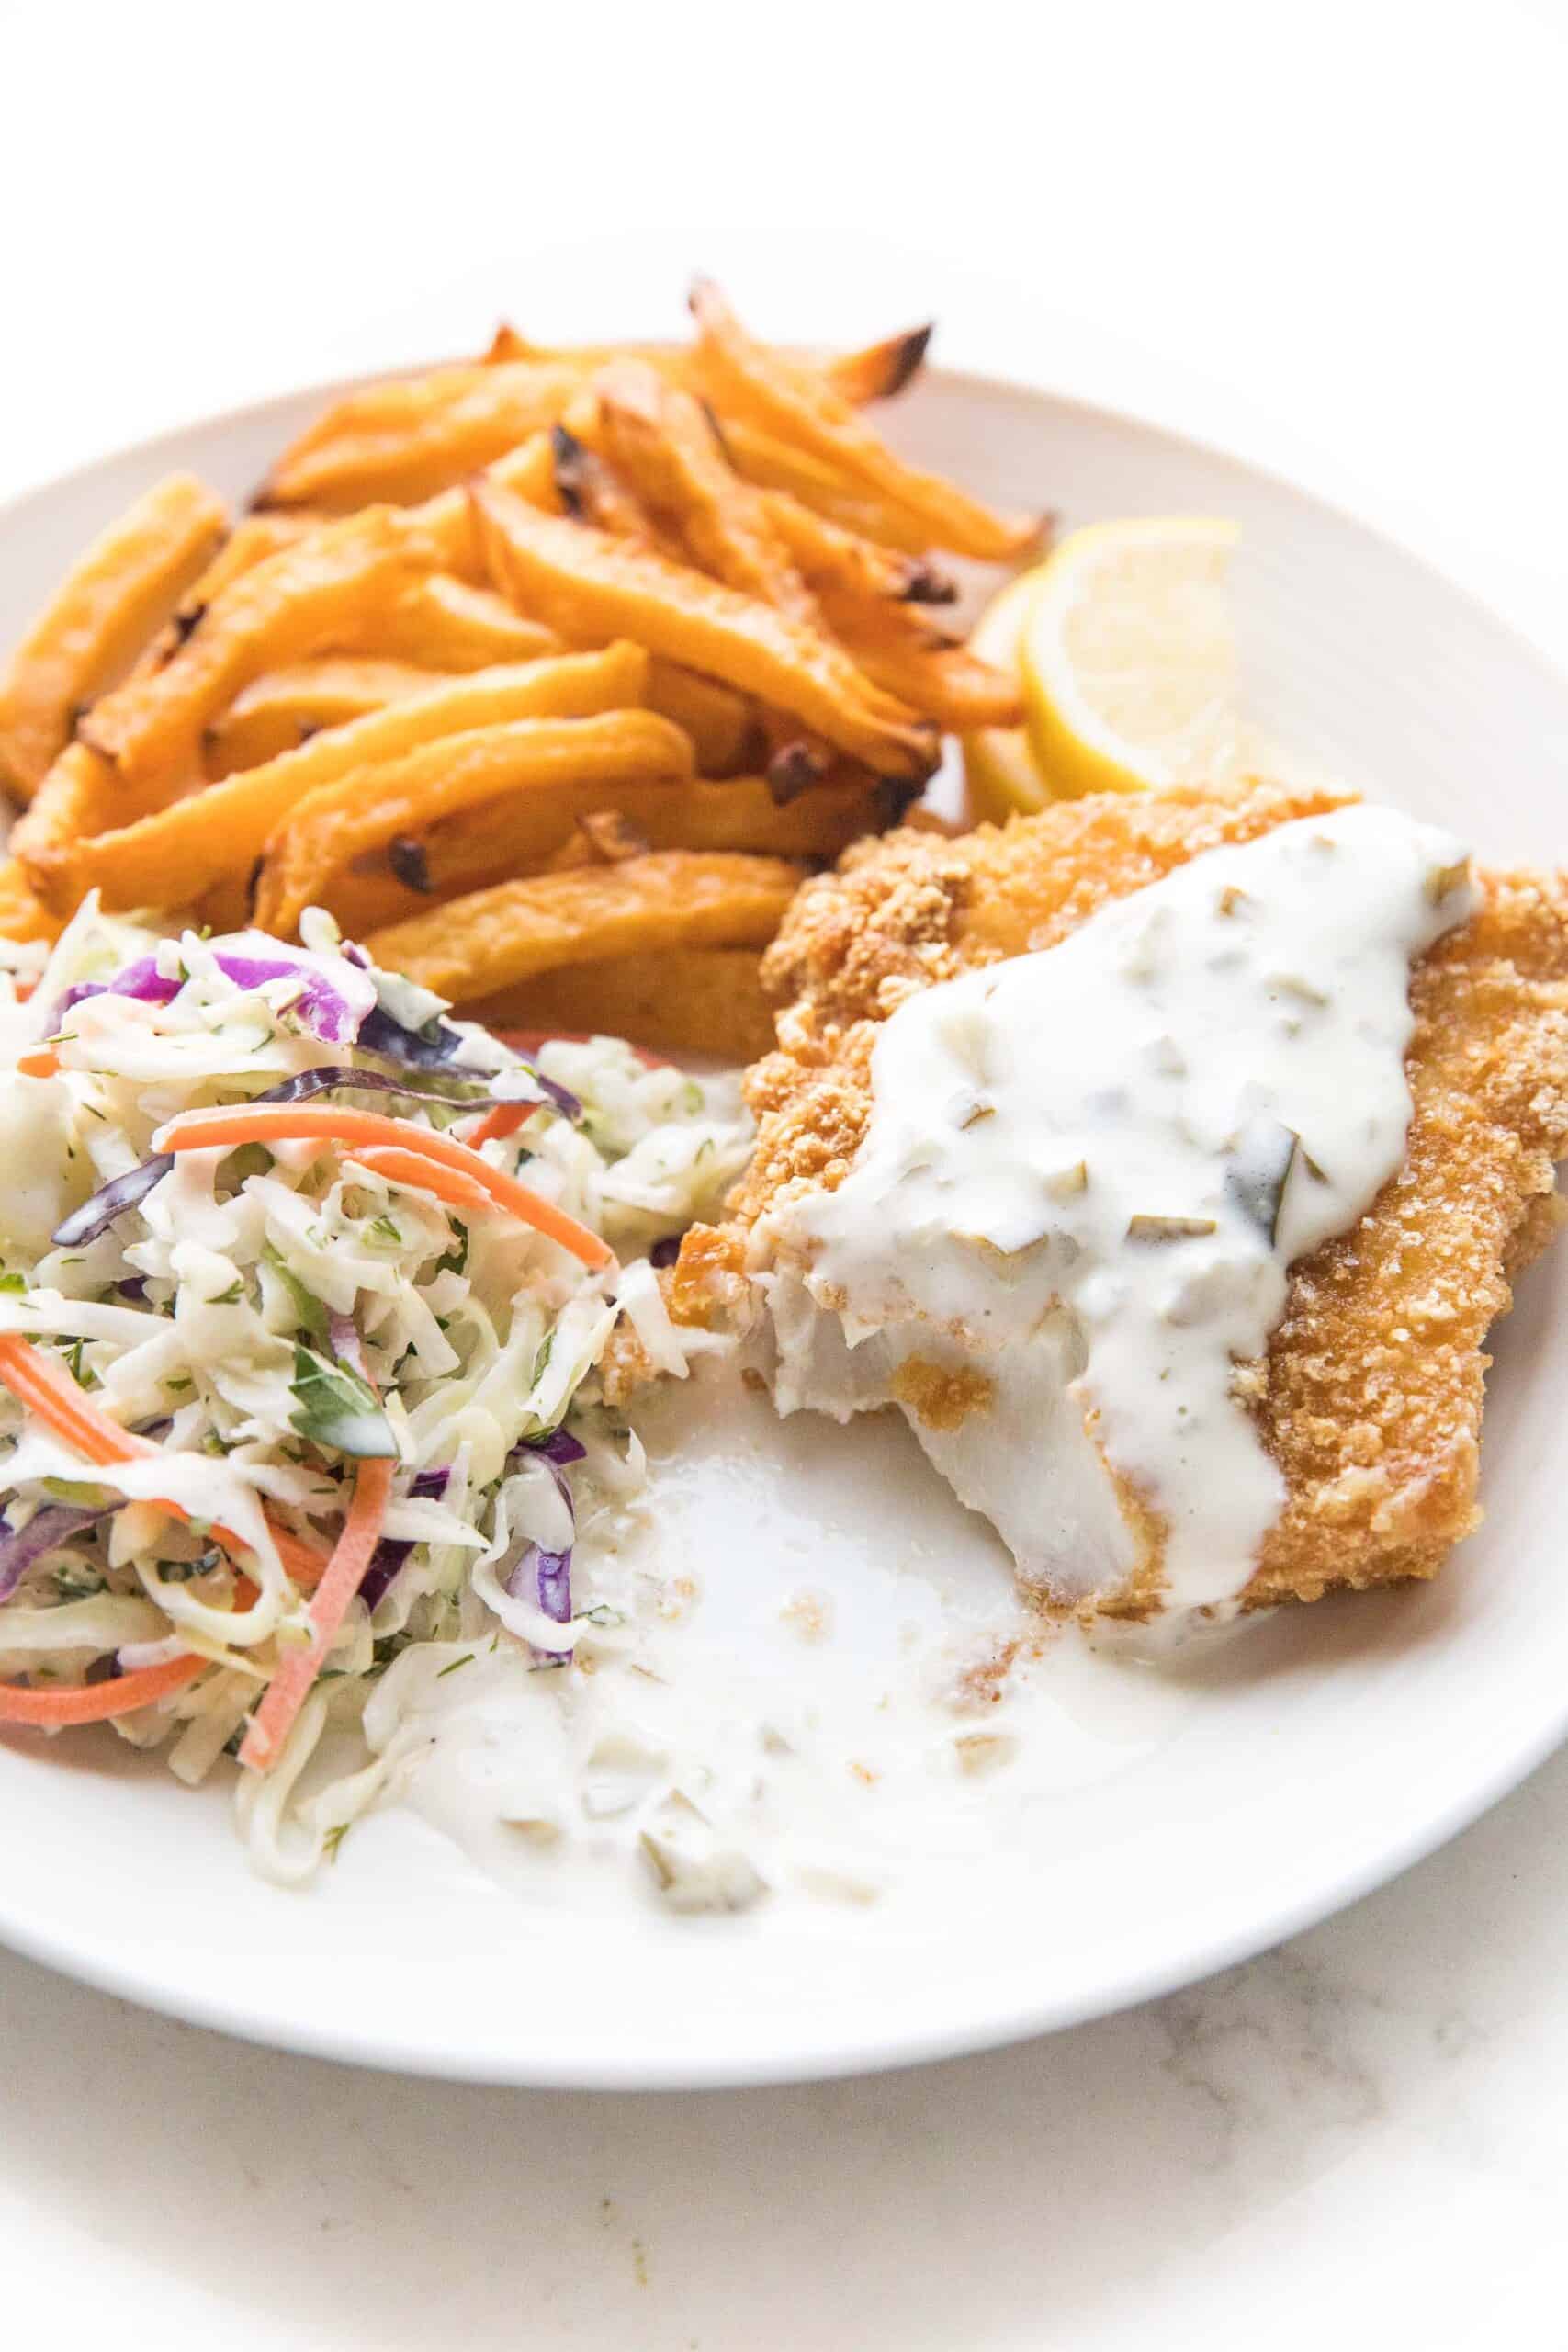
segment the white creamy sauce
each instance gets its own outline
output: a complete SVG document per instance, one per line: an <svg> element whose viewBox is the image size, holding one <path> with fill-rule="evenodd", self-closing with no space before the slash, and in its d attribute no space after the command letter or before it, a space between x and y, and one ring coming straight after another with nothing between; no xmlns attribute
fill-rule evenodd
<svg viewBox="0 0 1568 2352"><path fill-rule="evenodd" d="M634 1504L585 1510L574 1569L597 1608L570 1668L533 1670L515 1644L479 1642L461 1671L433 1656L394 1792L491 1876L526 1899L611 1921L627 1911L762 1917L786 1904L840 1935L852 1917L918 1921L935 1874L952 1891L1029 1849L1042 1810L1134 1768L1177 1736L1203 1694L1138 1664L1096 1656L1072 1628L1054 1632L1018 1596L1000 1546L909 1449L897 1416L872 1417L850 1430L778 1419L769 1400L744 1389L734 1361L713 1360L639 1411L649 1482ZM398 1835L397 1807L355 1825L342 1860Z"/></svg>
<svg viewBox="0 0 1568 2352"><path fill-rule="evenodd" d="M886 1023L874 1050L870 1128L842 1185L786 1205L758 1230L773 1329L776 1404L848 1416L909 1392L911 1363L973 1374L979 1401L952 1428L932 1428L906 1405L921 1444L964 1501L991 1518L1025 1579L1063 1602L1111 1595L1139 1568L1152 1512L1168 1608L1223 1606L1246 1585L1283 1499L1282 1482L1235 1388L1235 1366L1261 1356L1282 1313L1291 1263L1353 1226L1402 1162L1411 1106L1404 1073L1410 961L1472 910L1464 848L1448 835L1378 807L1354 806L1210 853L1096 915L1059 945L969 973L908 999Z"/></svg>

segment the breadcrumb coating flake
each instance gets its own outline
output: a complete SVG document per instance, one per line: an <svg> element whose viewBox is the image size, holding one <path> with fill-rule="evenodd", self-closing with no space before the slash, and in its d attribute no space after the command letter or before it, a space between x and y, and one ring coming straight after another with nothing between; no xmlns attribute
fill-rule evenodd
<svg viewBox="0 0 1568 2352"><path fill-rule="evenodd" d="M1477 911L1417 961L1411 978L1414 1032L1406 1063L1414 1104L1404 1164L1358 1224L1292 1268L1286 1311L1262 1362L1237 1367L1236 1383L1288 1493L1243 1599L1248 1608L1434 1576L1454 1543L1475 1526L1487 1329L1511 1305L1513 1281L1551 1238L1562 1218L1553 1164L1568 1153L1568 881L1562 875L1480 874ZM777 1047L749 1072L746 1092L759 1126L757 1150L721 1228L694 1228L672 1282L682 1317L733 1317L742 1295L752 1227L789 1197L841 1182L865 1132L871 1108L870 1059L881 1024L909 994L982 964L1056 944L1095 912L1207 851L1343 805L1353 794L1253 785L1221 797L1193 789L1087 797L953 840L908 828L856 846L833 871L804 884L764 964L764 981L780 1004ZM1134 1580L1100 1602L1103 1613L1143 1617L1159 1606L1158 1530Z"/></svg>

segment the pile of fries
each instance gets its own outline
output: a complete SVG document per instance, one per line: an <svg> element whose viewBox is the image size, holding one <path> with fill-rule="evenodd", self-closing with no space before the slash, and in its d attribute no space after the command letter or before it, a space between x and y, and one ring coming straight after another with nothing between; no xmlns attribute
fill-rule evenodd
<svg viewBox="0 0 1568 2352"><path fill-rule="evenodd" d="M755 968L801 876L905 813L938 763L941 733L1019 723L1016 685L969 651L945 613L956 592L933 554L1011 564L1039 546L1040 524L1001 515L894 456L861 413L919 372L926 329L821 364L754 341L711 283L696 285L690 347L537 349L503 328L483 360L360 389L333 404L278 460L249 514L231 523L217 495L187 474L160 481L88 549L0 676L0 780L24 807L0 872L0 933L46 939L88 892L155 921L293 933L306 906L322 904L380 961L504 1025L613 1031L651 1046L749 1057L772 1039Z"/></svg>

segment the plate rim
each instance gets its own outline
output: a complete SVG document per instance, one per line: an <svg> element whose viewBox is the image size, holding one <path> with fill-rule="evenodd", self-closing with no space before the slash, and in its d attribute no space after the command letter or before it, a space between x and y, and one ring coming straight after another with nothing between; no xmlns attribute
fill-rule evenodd
<svg viewBox="0 0 1568 2352"><path fill-rule="evenodd" d="M502 2086L618 2093L701 2091L774 2086L902 2069L991 2050L1123 2012L1246 1962L1333 1917L1450 1843L1519 1786L1568 1739L1568 1684L1559 1705L1532 1722L1526 1736L1502 1737L1489 1769L1333 1883L1277 1903L1267 1916L1205 1940L1201 1951L1122 1968L1097 1991L1044 1997L914 2031L898 2025L838 2043L824 2034L806 2052L788 2046L774 2052L583 2064L472 2052L318 2023L307 2013L284 2019L254 2002L227 1998L197 1980L182 1981L63 1932L12 1919L0 1884L0 1945L41 1966L160 2015L254 2044L316 2059L423 2078ZM1510 647L1568 707L1568 666L1418 547L1283 470L1153 416L1060 390L1040 377L933 366L924 372L933 385L993 400L1043 401L1090 424L1145 435L1228 466L1331 518L1426 575L1427 580ZM181 462L193 434L243 432L279 411L411 373L404 366L315 380L181 421L138 440L111 447L0 501L0 527L24 527L30 514L118 467Z"/></svg>

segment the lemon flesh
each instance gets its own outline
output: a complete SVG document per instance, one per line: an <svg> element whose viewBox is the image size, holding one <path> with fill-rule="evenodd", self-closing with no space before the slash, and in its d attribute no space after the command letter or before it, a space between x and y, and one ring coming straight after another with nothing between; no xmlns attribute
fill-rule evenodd
<svg viewBox="0 0 1568 2352"><path fill-rule="evenodd" d="M1077 797L1093 791L1148 789L1233 776L1243 755L1237 707L1237 655L1224 582L1238 528L1225 519L1183 516L1115 521L1091 526L1067 537L1026 581L1033 592L1023 604L1015 655L1027 702L1029 741L1037 770L1049 780L1040 796Z"/></svg>
<svg viewBox="0 0 1568 2352"><path fill-rule="evenodd" d="M976 813L1001 822L1014 813L1038 811L1053 796L1035 759L1026 729L983 729L963 737L964 768ZM1031 607L1043 581L1043 567L1036 566L1010 580L989 605L971 634L972 650L1012 678L1020 675L1022 636Z"/></svg>

